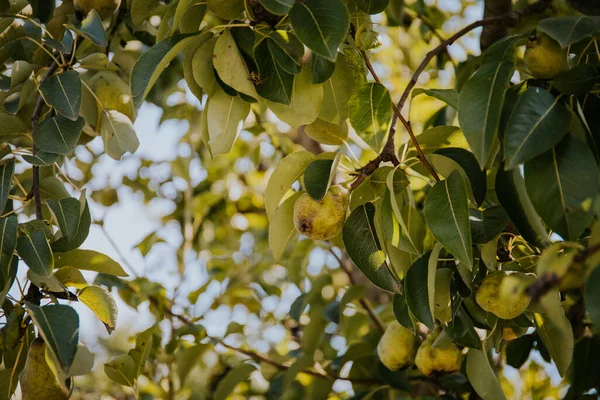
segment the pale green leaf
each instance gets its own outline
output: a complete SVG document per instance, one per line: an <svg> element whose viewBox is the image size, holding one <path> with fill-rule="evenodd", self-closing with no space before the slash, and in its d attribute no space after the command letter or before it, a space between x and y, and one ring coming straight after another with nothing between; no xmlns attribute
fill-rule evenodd
<svg viewBox="0 0 600 400"><path fill-rule="evenodd" d="M54 267L59 268L69 266L82 270L93 271L118 276L124 277L128 276L119 264L104 254L91 250L76 249L65 253L56 253Z"/></svg>
<svg viewBox="0 0 600 400"><path fill-rule="evenodd" d="M117 320L118 310L115 301L110 293L104 288L97 286L86 286L78 294L79 301L86 305L89 309L93 311L96 315L106 326L110 334L115 328Z"/></svg>

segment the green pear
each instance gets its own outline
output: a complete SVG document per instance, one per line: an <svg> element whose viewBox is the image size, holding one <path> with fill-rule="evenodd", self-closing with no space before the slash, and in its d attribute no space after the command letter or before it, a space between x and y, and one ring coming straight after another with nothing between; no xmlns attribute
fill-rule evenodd
<svg viewBox="0 0 600 400"><path fill-rule="evenodd" d="M30 345L25 365L21 375L19 379L23 400L67 400L70 396L70 391L64 384L59 381L46 360L46 346L44 340L38 337Z"/></svg>
<svg viewBox="0 0 600 400"><path fill-rule="evenodd" d="M416 352L420 340L409 330L400 325L397 321L392 321L387 327L377 346L377 352L380 360L388 369L394 371L414 363Z"/></svg>
<svg viewBox="0 0 600 400"><path fill-rule="evenodd" d="M526 65L533 76L540 79L551 79L568 69L568 60L566 50L561 48L560 44L549 36L541 32L531 34L524 55L524 60Z"/></svg>
<svg viewBox="0 0 600 400"><path fill-rule="evenodd" d="M434 331L430 332L419 348L415 359L415 363L418 369L425 375L430 375L444 373L452 373L460 370L463 358L461 350L447 338L439 343L435 344L442 331L441 327L437 326Z"/></svg>
<svg viewBox="0 0 600 400"><path fill-rule="evenodd" d="M346 217L348 205L348 195L346 190L339 186L332 186L325 195L322 200L314 200L306 193L301 196L296 202L294 206L294 223L297 231L303 235L316 240L324 240L332 238L341 233Z"/></svg>

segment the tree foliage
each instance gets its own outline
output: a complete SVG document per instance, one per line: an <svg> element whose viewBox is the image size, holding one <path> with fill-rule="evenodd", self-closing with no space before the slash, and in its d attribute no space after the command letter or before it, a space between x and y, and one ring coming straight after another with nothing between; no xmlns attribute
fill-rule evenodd
<svg viewBox="0 0 600 400"><path fill-rule="evenodd" d="M224 399L233 394L256 398L473 398L494 399L595 396L600 388L600 377L594 365L600 351L600 272L600 178L600 49L600 13L592 1L524 1L496 15L486 12L486 17L457 29L453 20L468 13L468 1L457 11L419 0L62 0L0 0L0 238L0 294L4 323L0 331L0 398L12 398L19 384L24 398L39 398L40 387L51 398L114 396L139 398ZM93 224L105 232L104 220L93 218L90 208L114 208L122 191L93 183L101 160L129 158L148 137L133 126L152 104L162 110L161 124L174 120L186 122L180 153L170 162L159 163L142 158L136 176L125 176L120 183L149 203L161 198L174 206L161 222L175 227L179 241L153 231L136 246L144 258L162 244L174 253L181 288L169 287L159 275L143 274L95 250L82 248ZM80 317L71 305L76 301L89 308L110 333L119 331L118 308L147 306L156 323L121 346L106 342L104 369L80 340ZM206 312L225 309L246 315L225 322L219 335ZM559 386L538 378L542 370L556 370L563 380ZM190 279L193 266L202 265L206 282ZM520 383L502 372L508 367L521 368ZM481 26L484 49L468 43ZM163 165L169 174L152 172Z"/></svg>

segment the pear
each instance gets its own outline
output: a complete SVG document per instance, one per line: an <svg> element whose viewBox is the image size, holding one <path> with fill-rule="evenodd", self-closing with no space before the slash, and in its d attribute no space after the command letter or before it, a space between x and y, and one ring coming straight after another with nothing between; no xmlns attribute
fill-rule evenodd
<svg viewBox="0 0 600 400"><path fill-rule="evenodd" d="M332 238L341 233L346 217L348 205L348 195L346 190L339 186L332 186L325 195L322 200L314 200L306 193L301 196L296 202L294 206L294 223L297 231L303 235L315 240L324 240Z"/></svg>
<svg viewBox="0 0 600 400"><path fill-rule="evenodd" d="M525 292L525 288L536 279L521 272L508 273L504 271L494 271L486 276L483 280L476 294L476 301L483 310L494 314L501 319L512 319L522 314L529 305L531 299Z"/></svg>
<svg viewBox="0 0 600 400"><path fill-rule="evenodd" d="M85 17L89 12L93 9L98 13L101 19L105 19L110 17L120 6L121 0L74 0L74 4L76 12Z"/></svg>
<svg viewBox="0 0 600 400"><path fill-rule="evenodd" d="M561 48L560 44L549 36L541 32L534 32L529 38L524 56L524 60L526 65L533 76L540 79L551 79L568 69L567 51Z"/></svg>
<svg viewBox="0 0 600 400"><path fill-rule="evenodd" d="M106 110L115 110L125 115L133 120L133 105L129 87L127 83L121 78L119 74L113 71L103 71L97 73L89 79L88 84L90 88Z"/></svg>
<svg viewBox="0 0 600 400"><path fill-rule="evenodd" d="M414 363L416 353L419 342L419 340L409 329L405 328L396 321L393 321L386 329L377 346L377 353L382 363L390 370L394 371Z"/></svg>
<svg viewBox="0 0 600 400"><path fill-rule="evenodd" d="M418 369L425 375L429 376L434 374L449 373L459 371L461 366L463 357L460 349L446 337L434 346L433 345L442 332L441 327L437 326L434 331L430 332L419 348L416 355L415 362Z"/></svg>
<svg viewBox="0 0 600 400"><path fill-rule="evenodd" d="M38 337L31 343L24 368L19 379L23 400L37 400L41 399L50 400L67 400L70 396L70 390L62 383L58 379L46 361L46 346L44 340Z"/></svg>

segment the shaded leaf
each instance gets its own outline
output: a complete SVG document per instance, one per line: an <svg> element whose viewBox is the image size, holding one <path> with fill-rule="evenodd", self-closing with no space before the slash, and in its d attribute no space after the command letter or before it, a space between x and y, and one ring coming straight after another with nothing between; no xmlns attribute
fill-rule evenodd
<svg viewBox="0 0 600 400"><path fill-rule="evenodd" d="M95 45L102 47L108 46L108 39L102 23L102 20L94 8L92 9L81 23L79 26L67 25L65 26L91 41Z"/></svg>
<svg viewBox="0 0 600 400"><path fill-rule="evenodd" d="M75 121L78 119L82 98L82 88L80 76L77 71L71 70L55 75L53 75L43 81L39 88L46 102L56 109L57 112L70 120Z"/></svg>
<svg viewBox="0 0 600 400"><path fill-rule="evenodd" d="M459 104L459 98L460 94L454 89L431 89L417 88L412 91L412 99L420 94L425 94L428 96L436 98L444 102L456 110L458 110Z"/></svg>
<svg viewBox="0 0 600 400"><path fill-rule="evenodd" d="M467 355L466 366L466 370L469 381L479 396L484 400L504 400L506 399L499 380L494 370L491 365L485 352L477 349L470 349Z"/></svg>
<svg viewBox="0 0 600 400"><path fill-rule="evenodd" d="M230 371L219 383L216 388L214 395L214 400L225 400L238 384L244 381L249 378L249 376L256 368L253 364L243 363L238 366Z"/></svg>
<svg viewBox="0 0 600 400"><path fill-rule="evenodd" d="M81 205L78 199L72 198L66 198L61 200L49 199L46 202L54 217L60 229L62 235L68 240L72 240L76 234L79 226Z"/></svg>
<svg viewBox="0 0 600 400"><path fill-rule="evenodd" d="M404 282L404 286L407 303L411 313L419 321L432 330L434 329L434 321L430 306L428 284L428 264L431 253L428 253L415 261L408 270Z"/></svg>
<svg viewBox="0 0 600 400"><path fill-rule="evenodd" d="M112 380L122 385L133 387L136 379L135 368L135 363L131 356L127 354L122 354L110 362L105 364L104 367L105 374Z"/></svg>
<svg viewBox="0 0 600 400"><path fill-rule="evenodd" d="M0 164L0 210L4 210L6 203L8 199L9 192L12 186L12 180L14 172L15 160L13 159L4 164Z"/></svg>
<svg viewBox="0 0 600 400"><path fill-rule="evenodd" d="M564 48L585 38L597 33L600 22L600 17L584 16L568 16L564 17L545 18L538 25L537 29L547 34L555 40Z"/></svg>
<svg viewBox="0 0 600 400"><path fill-rule="evenodd" d="M279 262L286 248L287 244L296 231L295 229L293 217L294 207L296 200L305 192L298 192L286 199L276 210L272 219L269 224L269 247L273 255L275 262Z"/></svg>
<svg viewBox="0 0 600 400"><path fill-rule="evenodd" d="M42 150L51 153L66 155L71 154L76 145L85 123L84 117L79 116L76 121L72 121L60 115L54 117L46 119L39 124L33 132L33 139L35 144Z"/></svg>
<svg viewBox="0 0 600 400"><path fill-rule="evenodd" d="M101 126L100 131L103 139L105 152L112 158L119 161L123 155L128 152L132 154L136 151L139 146L139 142L130 118L116 110L106 110L102 113Z"/></svg>
<svg viewBox="0 0 600 400"><path fill-rule="evenodd" d="M238 96L230 96L223 90L217 88L211 95L207 110L203 111L207 114L207 119L209 139L209 145L213 154L225 154L229 152L233 146L243 126L243 124L250 110L250 104L244 101Z"/></svg>
<svg viewBox="0 0 600 400"><path fill-rule="evenodd" d="M17 245L17 250L19 255L32 270L36 273L43 276L51 276L54 265L54 258L49 244L43 231L36 230L27 235L24 235L18 238Z"/></svg>
<svg viewBox="0 0 600 400"><path fill-rule="evenodd" d="M392 106L391 97L388 90L381 83L368 83L355 91L349 101L348 107L350 122L358 135L377 152L383 148L392 116Z"/></svg>

